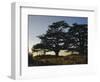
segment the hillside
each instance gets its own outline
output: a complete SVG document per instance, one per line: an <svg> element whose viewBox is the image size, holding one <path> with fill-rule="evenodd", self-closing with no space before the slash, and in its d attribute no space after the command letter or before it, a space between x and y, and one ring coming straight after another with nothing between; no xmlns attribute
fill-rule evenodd
<svg viewBox="0 0 100 82"><path fill-rule="evenodd" d="M62 56L48 55L44 55L36 56L32 58L31 59L31 63L30 61L29 66L39 66L52 65L67 65L80 64L87 64L87 56L84 56L73 54L74 55Z"/></svg>

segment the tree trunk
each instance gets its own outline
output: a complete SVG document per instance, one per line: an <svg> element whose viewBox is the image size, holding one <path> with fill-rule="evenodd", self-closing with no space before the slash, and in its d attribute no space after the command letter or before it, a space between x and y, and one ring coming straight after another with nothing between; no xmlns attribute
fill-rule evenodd
<svg viewBox="0 0 100 82"><path fill-rule="evenodd" d="M58 56L59 56L59 51L55 51L55 55Z"/></svg>
<svg viewBox="0 0 100 82"><path fill-rule="evenodd" d="M46 55L46 51L44 49L44 55Z"/></svg>
<svg viewBox="0 0 100 82"><path fill-rule="evenodd" d="M72 51L72 56L74 53L74 51Z"/></svg>

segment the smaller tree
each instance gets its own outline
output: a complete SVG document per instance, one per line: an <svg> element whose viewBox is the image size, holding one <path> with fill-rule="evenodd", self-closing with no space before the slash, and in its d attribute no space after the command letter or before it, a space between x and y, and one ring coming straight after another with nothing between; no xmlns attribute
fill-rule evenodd
<svg viewBox="0 0 100 82"><path fill-rule="evenodd" d="M45 56L47 54L45 53L49 50L47 50L45 45L41 43L39 43L37 44L32 47L32 51L35 52L33 51L40 50L38 51L43 50Z"/></svg>

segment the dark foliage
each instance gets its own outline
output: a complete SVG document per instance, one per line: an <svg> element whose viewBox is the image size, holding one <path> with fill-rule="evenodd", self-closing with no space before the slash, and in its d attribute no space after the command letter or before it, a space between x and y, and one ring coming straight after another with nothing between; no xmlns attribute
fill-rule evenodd
<svg viewBox="0 0 100 82"><path fill-rule="evenodd" d="M68 34L69 38L70 36L69 40L69 44L68 47L69 45L68 50L72 51L76 51L79 52L80 55L87 55L87 37L88 35L87 30L88 32L87 25L85 24L80 24L82 25L77 24L73 24L73 26L69 29Z"/></svg>

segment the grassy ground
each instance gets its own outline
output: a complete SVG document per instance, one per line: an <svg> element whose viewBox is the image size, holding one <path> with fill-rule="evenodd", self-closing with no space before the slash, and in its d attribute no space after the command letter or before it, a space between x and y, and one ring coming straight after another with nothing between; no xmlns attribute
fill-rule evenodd
<svg viewBox="0 0 100 82"><path fill-rule="evenodd" d="M47 55L36 56L32 58L30 64L29 62L29 66L39 66L52 65L66 65L79 64L87 64L87 56L83 56L74 54L75 55L61 56ZM30 60L30 59L29 58L29 60Z"/></svg>

